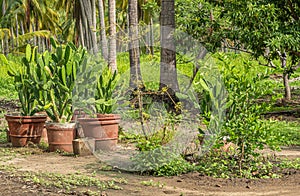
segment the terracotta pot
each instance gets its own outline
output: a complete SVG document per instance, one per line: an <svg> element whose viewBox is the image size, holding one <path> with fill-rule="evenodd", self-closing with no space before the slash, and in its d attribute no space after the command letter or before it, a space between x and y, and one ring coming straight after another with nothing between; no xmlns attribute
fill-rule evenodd
<svg viewBox="0 0 300 196"><path fill-rule="evenodd" d="M76 109L74 112L73 117L72 115L71 121L77 121L78 118L85 118L90 116L83 111L85 110L80 109Z"/></svg>
<svg viewBox="0 0 300 196"><path fill-rule="evenodd" d="M75 139L75 135L76 131L75 123L50 123L46 124L47 133L49 146L49 151L52 152L58 150L72 153L73 151L72 141Z"/></svg>
<svg viewBox="0 0 300 196"><path fill-rule="evenodd" d="M42 132L41 138L41 142L48 143L48 139L46 125L45 125Z"/></svg>
<svg viewBox="0 0 300 196"><path fill-rule="evenodd" d="M81 126L83 131L84 137L90 138L94 138L95 140L95 150L112 150L116 147L118 139L118 128L120 120L120 115L114 114L110 114L106 115L102 114L98 114L96 118L79 118L78 121L79 122Z"/></svg>
<svg viewBox="0 0 300 196"><path fill-rule="evenodd" d="M29 142L31 142L38 145L41 139L42 133L45 123L47 116L44 115L30 116L6 115L5 116L5 117L8 123L9 131L9 137L12 143L12 146L17 147L21 147L25 146Z"/></svg>

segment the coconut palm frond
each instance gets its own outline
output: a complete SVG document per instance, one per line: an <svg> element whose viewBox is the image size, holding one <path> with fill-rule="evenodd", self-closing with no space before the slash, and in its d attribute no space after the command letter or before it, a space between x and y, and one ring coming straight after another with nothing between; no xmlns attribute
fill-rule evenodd
<svg viewBox="0 0 300 196"><path fill-rule="evenodd" d="M0 28L0 38L1 40L5 38L5 36L11 37L10 36L11 34L9 29L7 28Z"/></svg>
<svg viewBox="0 0 300 196"><path fill-rule="evenodd" d="M29 40L35 37L44 37L48 38L50 35L50 31L45 30L42 30L38 31L27 33L23 35L19 35L18 40L18 42L23 42L27 40Z"/></svg>

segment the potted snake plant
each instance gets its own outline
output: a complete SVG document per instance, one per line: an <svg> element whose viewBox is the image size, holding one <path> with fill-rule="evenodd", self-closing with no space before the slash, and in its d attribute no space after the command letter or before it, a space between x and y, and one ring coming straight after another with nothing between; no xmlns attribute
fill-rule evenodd
<svg viewBox="0 0 300 196"><path fill-rule="evenodd" d="M40 105L42 105L51 120L51 122L46 123L49 147L49 151L54 151L59 150L67 152L73 152L72 142L76 135L75 123L71 122L71 119L73 115L72 104L72 95L75 84L76 83L77 71L82 64L85 63L85 57L86 51L82 48L76 48L71 42L66 45L57 45L55 41L51 38L52 45L55 50L51 54L46 51L38 61L37 65L42 71L42 77L40 77L36 84L42 92L39 96L38 100Z"/></svg>
<svg viewBox="0 0 300 196"><path fill-rule="evenodd" d="M35 66L36 58L38 58L37 47L34 47L32 50L30 45L27 45L26 48L25 57L22 58L22 64L19 66L12 62L8 62L4 55L0 58L9 66L8 75L14 78L14 82L15 88L18 94L19 101L21 105L21 109L20 114L6 114L5 117L8 123L9 129L9 136L13 147L21 147L26 145L30 142L37 144L40 143L47 115L38 115L39 111L44 110L39 106L35 96L36 94L40 94L42 92L34 85L34 80L38 77Z"/></svg>
<svg viewBox="0 0 300 196"><path fill-rule="evenodd" d="M114 149L116 147L118 139L118 132L120 119L120 115L113 113L117 106L117 101L113 93L116 87L119 77L119 76L116 72L112 73L112 71L107 67L99 76L96 83L94 91L94 104L96 112L96 118L79 118L78 120L83 129L84 137L91 138L95 139L95 150L101 150L105 151Z"/></svg>

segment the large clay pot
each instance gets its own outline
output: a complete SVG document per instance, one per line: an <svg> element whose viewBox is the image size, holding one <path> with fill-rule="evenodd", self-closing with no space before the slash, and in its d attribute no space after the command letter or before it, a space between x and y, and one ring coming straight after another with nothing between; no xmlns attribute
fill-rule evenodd
<svg viewBox="0 0 300 196"><path fill-rule="evenodd" d="M31 142L38 145L41 139L42 133L45 123L47 116L43 115L29 116L9 115L5 115L5 117L8 123L10 140L11 140L12 144L12 146L17 147L21 147L25 146L29 142Z"/></svg>
<svg viewBox="0 0 300 196"><path fill-rule="evenodd" d="M79 122L81 126L83 131L84 137L90 138L94 138L95 140L95 150L104 150L102 151L112 150L116 147L118 140L118 128L120 121L120 115L114 114L99 114L98 113L97 118L79 118L78 121Z"/></svg>
<svg viewBox="0 0 300 196"><path fill-rule="evenodd" d="M72 141L75 139L75 135L76 131L75 123L47 123L46 125L49 148L49 152L53 152L58 150L72 153L73 151Z"/></svg>

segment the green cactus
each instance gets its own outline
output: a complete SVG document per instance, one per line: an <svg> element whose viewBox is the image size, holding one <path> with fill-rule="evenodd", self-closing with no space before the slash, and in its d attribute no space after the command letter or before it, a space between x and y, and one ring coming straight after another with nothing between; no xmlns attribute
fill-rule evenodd
<svg viewBox="0 0 300 196"><path fill-rule="evenodd" d="M84 61L86 52L83 48L76 48L72 43L68 43L66 46L62 45L58 46L52 38L51 41L55 50L51 55L46 51L42 56L42 58L37 61L37 65L38 73L41 73L38 77L39 79L36 84L42 92L38 96L39 104L43 106L49 117L55 122L69 122L73 114L72 109L72 95L76 80L77 71Z"/></svg>
<svg viewBox="0 0 300 196"><path fill-rule="evenodd" d="M16 65L15 67L13 63L14 62L7 62L9 66L8 73L10 76L14 77L15 90L16 89L17 90L20 103L21 103L21 115L26 116L31 116L38 112L42 110L38 105L35 95L40 93L42 92L38 89L36 85L34 85L37 78L38 78L37 73L35 68L36 60L38 57L37 51L37 47L34 47L32 50L30 45L27 45L26 48L25 55L26 56L22 58L22 63L19 69L15 70Z"/></svg>
<svg viewBox="0 0 300 196"><path fill-rule="evenodd" d="M116 72L112 73L112 71L108 68L107 67L99 77L96 85L95 96L95 102L96 112L98 113L107 114L112 113L116 106L116 99L113 98L113 92L116 86L119 79L119 75Z"/></svg>

